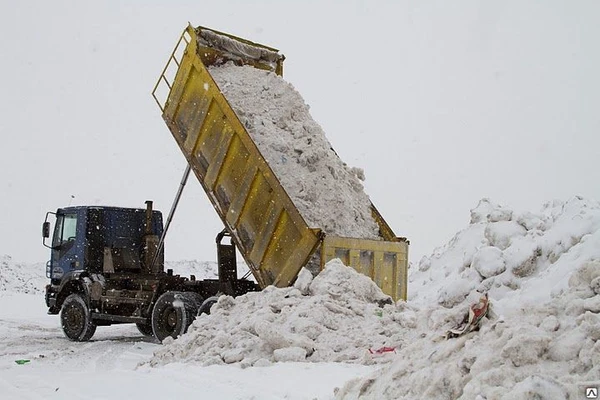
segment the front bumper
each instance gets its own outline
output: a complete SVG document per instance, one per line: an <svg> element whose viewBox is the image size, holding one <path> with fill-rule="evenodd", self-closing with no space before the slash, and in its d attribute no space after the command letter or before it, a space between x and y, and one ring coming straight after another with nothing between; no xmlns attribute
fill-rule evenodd
<svg viewBox="0 0 600 400"><path fill-rule="evenodd" d="M56 288L55 288L51 285L46 285L45 301L48 308L48 314L58 314L59 310L56 306L57 298L57 293Z"/></svg>

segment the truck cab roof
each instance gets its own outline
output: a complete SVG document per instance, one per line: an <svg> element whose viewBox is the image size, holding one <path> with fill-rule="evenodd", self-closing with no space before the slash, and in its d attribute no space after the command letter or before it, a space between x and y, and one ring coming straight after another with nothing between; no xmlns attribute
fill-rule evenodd
<svg viewBox="0 0 600 400"><path fill-rule="evenodd" d="M141 212L145 212L147 209L139 208L118 207L116 206L99 206L96 205L92 206L74 206L64 207L57 209L57 213L64 212L72 212L82 210L89 210L93 209L97 210L118 211L126 211ZM154 210L154 212L159 212L161 211Z"/></svg>

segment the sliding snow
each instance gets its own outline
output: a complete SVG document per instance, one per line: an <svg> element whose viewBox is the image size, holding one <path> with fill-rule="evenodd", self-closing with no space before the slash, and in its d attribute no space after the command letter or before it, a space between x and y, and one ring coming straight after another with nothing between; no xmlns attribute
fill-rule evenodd
<svg viewBox="0 0 600 400"><path fill-rule="evenodd" d="M176 340L166 340L164 348L157 352L150 364L155 365L173 362L192 362L202 365L239 363L243 366L262 366L281 361L372 363L389 360L387 356L373 357L369 351L387 347L400 347L402 332L412 325L414 317L411 312L406 313L403 306L393 305L390 298L381 291L371 279L342 264L338 259L327 263L325 270L313 279L310 272L303 270L295 286L288 288L276 288L271 286L260 292L256 292L237 297L222 296L211 310L211 315L203 315L197 318L186 335Z"/></svg>
<svg viewBox="0 0 600 400"><path fill-rule="evenodd" d="M218 67L211 67L210 72L224 95L251 136L253 140L302 216L310 227L319 228L332 235L375 239L379 238L379 228L371 214L371 203L363 188L364 172L357 168L349 168L333 150L322 129L312 118L302 97L292 86L274 73L247 66L240 67L229 63Z"/></svg>

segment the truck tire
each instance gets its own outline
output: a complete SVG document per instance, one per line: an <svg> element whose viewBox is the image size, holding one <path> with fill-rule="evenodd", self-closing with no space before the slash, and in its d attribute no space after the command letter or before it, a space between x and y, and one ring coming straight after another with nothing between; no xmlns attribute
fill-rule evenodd
<svg viewBox="0 0 600 400"><path fill-rule="evenodd" d="M175 338L186 333L188 328L193 321L197 313L201 299L199 295L195 293L179 292L166 292L159 297L152 311L152 327L154 335L161 342L169 336Z"/></svg>
<svg viewBox="0 0 600 400"><path fill-rule="evenodd" d="M195 311L194 312L194 316L196 316L198 312L198 310L203 303L203 299L202 296L197 293L193 292L185 292L181 294L187 299L188 306L189 304L191 310Z"/></svg>
<svg viewBox="0 0 600 400"><path fill-rule="evenodd" d="M198 315L205 314L210 315L210 310L213 305L218 301L218 296L213 296L208 298L207 298L201 305L198 311Z"/></svg>
<svg viewBox="0 0 600 400"><path fill-rule="evenodd" d="M136 323L136 326L139 332L148 337L152 337L154 336L151 322L146 322L148 323Z"/></svg>
<svg viewBox="0 0 600 400"><path fill-rule="evenodd" d="M92 321L89 308L81 295L75 293L68 296L63 303L60 313L61 326L66 337L73 341L87 341L94 335L96 328L96 324Z"/></svg>

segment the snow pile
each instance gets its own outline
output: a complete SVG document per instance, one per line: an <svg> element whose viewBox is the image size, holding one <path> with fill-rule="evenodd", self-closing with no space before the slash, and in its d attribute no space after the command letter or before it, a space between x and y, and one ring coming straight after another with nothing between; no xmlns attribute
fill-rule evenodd
<svg viewBox="0 0 600 400"><path fill-rule="evenodd" d="M566 290L570 274L586 262L600 259L600 203L575 197L566 202L557 201L546 203L540 213L516 213L486 199L481 200L476 208L471 211L471 224L459 233L446 245L435 250L431 257L423 257L416 271L411 271L409 279L409 301L413 303L428 304L436 303L447 308L474 301L480 296L474 291L487 292L493 300L505 299L506 303L547 301L552 296Z"/></svg>
<svg viewBox="0 0 600 400"><path fill-rule="evenodd" d="M275 74L247 66L240 67L228 63L218 67L211 67L210 72L239 118L248 130L253 140L299 211L309 226L323 229L327 234L377 239L379 235L378 226L371 214L371 203L363 188L364 172L357 168L350 168L339 158L328 141L322 129L310 116L309 109L301 96L291 85Z"/></svg>
<svg viewBox="0 0 600 400"><path fill-rule="evenodd" d="M471 212L471 224L431 256L422 259L417 270L411 272L411 301L407 308L415 313L414 341L406 340L395 362L371 378L352 381L337 393L337 399L411 399L415 398L462 399L478 399L583 398L585 387L600 385L600 204L577 197L565 202L548 202L539 214L514 212L485 199ZM494 312L490 319L484 319L480 330L455 339L446 340L441 337L445 331L456 326L463 318L470 304L475 302L482 292L488 292Z"/></svg>
<svg viewBox="0 0 600 400"><path fill-rule="evenodd" d="M582 398L585 386L600 386L600 262L591 262L580 267L569 282L569 291L559 295L548 302L529 306L502 317L484 321L480 330L456 339L444 340L439 334L449 327L434 308L415 308L418 322L417 331L424 337L403 348L394 363L375 377L349 382L337 395L337 399L404 399L425 398L448 399L551 399Z"/></svg>
<svg viewBox="0 0 600 400"><path fill-rule="evenodd" d="M250 293L236 298L223 295L211 310L211 315L202 315L197 318L186 334L176 340L166 340L162 349L157 352L151 362L152 366L175 362L187 362L202 365L239 363L243 366L263 366L277 361L340 362L370 364L380 362L389 362L391 358L389 354L374 357L368 351L385 347L400 347L407 331L414 327L414 313L405 309L404 305L393 305L388 297L367 277L344 265L338 260L331 260L322 273L313 279L311 273L303 269L294 287L286 288L269 287L261 292Z"/></svg>
<svg viewBox="0 0 600 400"><path fill-rule="evenodd" d="M44 263L38 263L30 264L13 261L9 255L4 255L0 257L0 292L35 294L43 292L45 287L49 282L45 275L45 267Z"/></svg>

